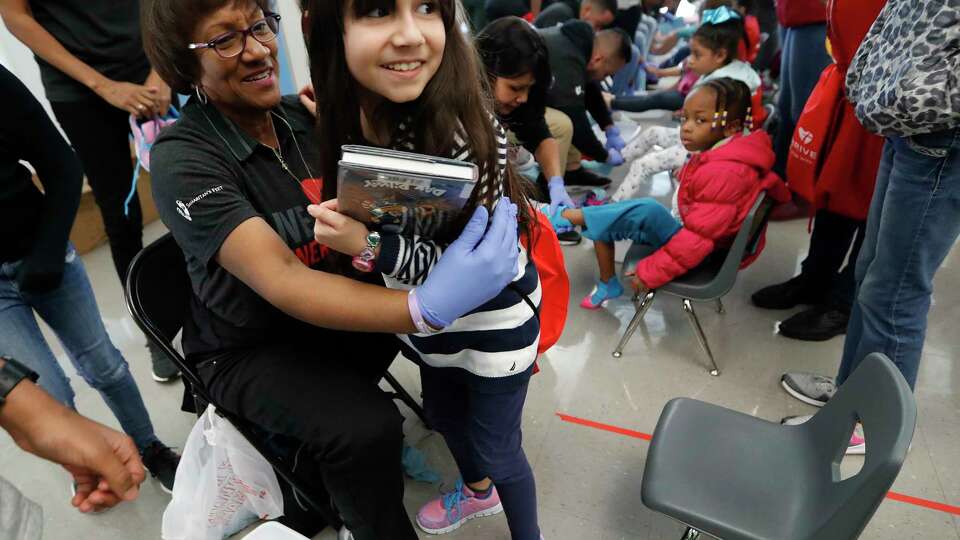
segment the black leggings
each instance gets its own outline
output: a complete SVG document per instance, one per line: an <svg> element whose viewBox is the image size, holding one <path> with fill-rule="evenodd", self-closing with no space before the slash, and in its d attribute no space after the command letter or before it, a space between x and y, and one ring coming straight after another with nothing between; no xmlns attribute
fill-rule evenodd
<svg viewBox="0 0 960 540"><path fill-rule="evenodd" d="M855 291L855 278L854 274L855 264L865 235L865 221L854 219L822 209L816 213L808 254L802 265L801 275L811 288L822 291L830 291L830 302L847 309L851 309ZM847 265L842 264L848 259Z"/></svg>
<svg viewBox="0 0 960 540"><path fill-rule="evenodd" d="M317 469L337 509L356 540L416 540L417 536L403 506L404 483L401 462L403 418L389 395L380 390L377 383L397 352L380 341L394 336L356 334L356 343L349 336L315 340L312 344L275 344L234 352L220 359L209 359L199 365L199 373L216 404L270 433L283 435L303 442L312 462L310 469Z"/></svg>
<svg viewBox="0 0 960 540"><path fill-rule="evenodd" d="M122 282L132 259L142 248L143 219L139 199L134 196L129 205L129 215L124 215L124 203L130 191L133 172L129 140L129 113L116 108L96 97L74 102L51 102L53 112L79 157L103 219L116 271Z"/></svg>

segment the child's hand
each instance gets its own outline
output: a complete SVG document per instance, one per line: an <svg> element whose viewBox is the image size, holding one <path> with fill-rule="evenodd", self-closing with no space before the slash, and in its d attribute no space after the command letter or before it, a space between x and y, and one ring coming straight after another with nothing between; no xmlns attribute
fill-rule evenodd
<svg viewBox="0 0 960 540"><path fill-rule="evenodd" d="M317 112L316 113L317 105L313 86L311 82L305 86L300 90L299 95L300 102L304 105L313 116L316 116Z"/></svg>
<svg viewBox="0 0 960 540"><path fill-rule="evenodd" d="M644 284L642 280L635 275L633 275L630 280L630 283L634 290L639 294L643 294L650 289Z"/></svg>
<svg viewBox="0 0 960 540"><path fill-rule="evenodd" d="M337 201L335 199L316 205L309 205L306 210L316 220L314 228L315 238L318 242L338 252L351 256L358 256L366 246L366 237L369 233L367 227L362 223L348 216L338 213Z"/></svg>

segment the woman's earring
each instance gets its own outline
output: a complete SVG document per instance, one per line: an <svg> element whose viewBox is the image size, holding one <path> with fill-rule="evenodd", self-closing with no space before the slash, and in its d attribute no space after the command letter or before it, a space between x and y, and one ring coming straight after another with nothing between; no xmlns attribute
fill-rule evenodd
<svg viewBox="0 0 960 540"><path fill-rule="evenodd" d="M199 85L194 85L195 94L198 100L204 105L208 103L208 97Z"/></svg>

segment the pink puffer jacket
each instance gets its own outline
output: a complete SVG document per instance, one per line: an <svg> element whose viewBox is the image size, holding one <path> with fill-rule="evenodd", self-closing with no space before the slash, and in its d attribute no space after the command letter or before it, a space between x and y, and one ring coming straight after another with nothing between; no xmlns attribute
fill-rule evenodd
<svg viewBox="0 0 960 540"><path fill-rule="evenodd" d="M681 168L677 202L684 225L664 246L638 263L636 270L637 276L647 288L658 288L697 266L716 248L728 246L738 231L760 192L765 191L778 202L790 200L790 193L781 179L770 170L775 160L769 136L762 130L746 135L737 135L721 146L694 156ZM744 262L743 267L752 262L754 257Z"/></svg>

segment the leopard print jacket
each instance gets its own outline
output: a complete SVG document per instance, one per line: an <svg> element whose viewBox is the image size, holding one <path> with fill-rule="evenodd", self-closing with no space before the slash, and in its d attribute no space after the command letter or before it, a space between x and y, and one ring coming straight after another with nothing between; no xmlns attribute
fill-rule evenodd
<svg viewBox="0 0 960 540"><path fill-rule="evenodd" d="M866 129L877 134L907 136L960 127L960 0L889 0L863 41L848 70L846 83L849 101L854 105L857 116Z"/></svg>

